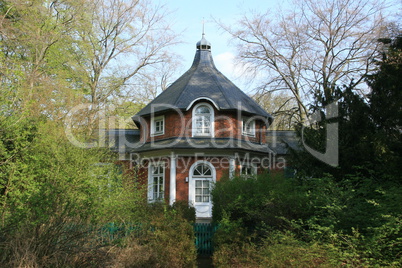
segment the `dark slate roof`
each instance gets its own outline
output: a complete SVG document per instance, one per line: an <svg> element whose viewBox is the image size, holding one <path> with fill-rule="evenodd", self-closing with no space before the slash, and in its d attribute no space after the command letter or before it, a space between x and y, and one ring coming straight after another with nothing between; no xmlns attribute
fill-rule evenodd
<svg viewBox="0 0 402 268"><path fill-rule="evenodd" d="M213 149L236 150L251 151L259 153L273 153L273 151L269 148L267 144L262 144L250 142L242 140L223 138L170 138L166 139L160 140L145 143L141 144L136 144L140 146L131 148L131 152L141 152L165 149L201 149L206 150Z"/></svg>
<svg viewBox="0 0 402 268"><path fill-rule="evenodd" d="M106 143L108 146L112 151L121 152L126 152L131 149L135 145L140 143L140 130L136 129L109 129L111 130L106 130L105 135L106 133Z"/></svg>
<svg viewBox="0 0 402 268"><path fill-rule="evenodd" d="M164 149L192 149L197 148L205 150L208 149L231 149L257 152L262 153L274 153L280 155L288 155L290 149L296 150L300 150L300 140L295 131L268 131L266 136L267 140L267 144L254 143L242 140L223 138L171 138L145 143L140 141L140 131L136 129L114 129L106 131L106 136L110 149L117 152L140 152Z"/></svg>
<svg viewBox="0 0 402 268"><path fill-rule="evenodd" d="M300 150L300 139L295 131L268 131L266 136L268 145L276 154L280 155L284 155L289 154L290 149L295 150Z"/></svg>
<svg viewBox="0 0 402 268"><path fill-rule="evenodd" d="M183 110L187 110L194 101L198 99L207 99L212 100L219 110L240 110L246 114L261 116L268 119L271 124L273 117L262 108L251 98L241 90L219 71L214 64L210 49L210 43L203 37L197 44L197 49L193 63L190 69L159 95L151 102L133 117L136 122L138 116L144 116L149 115L153 112L157 113L171 109L173 107Z"/></svg>

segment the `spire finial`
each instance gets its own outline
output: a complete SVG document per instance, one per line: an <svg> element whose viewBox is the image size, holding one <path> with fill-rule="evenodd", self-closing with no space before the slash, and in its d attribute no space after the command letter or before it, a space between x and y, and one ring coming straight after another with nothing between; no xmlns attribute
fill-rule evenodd
<svg viewBox="0 0 402 268"><path fill-rule="evenodd" d="M202 24L202 38L196 45L197 49L202 50L210 50L211 48L211 44L205 38L205 20L203 17Z"/></svg>
<svg viewBox="0 0 402 268"><path fill-rule="evenodd" d="M205 34L205 19L203 16L202 25L202 36L206 35Z"/></svg>

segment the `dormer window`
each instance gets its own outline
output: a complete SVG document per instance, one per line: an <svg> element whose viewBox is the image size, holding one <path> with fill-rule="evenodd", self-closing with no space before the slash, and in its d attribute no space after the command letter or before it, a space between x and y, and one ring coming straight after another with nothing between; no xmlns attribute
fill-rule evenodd
<svg viewBox="0 0 402 268"><path fill-rule="evenodd" d="M242 121L242 134L246 136L250 136L255 137L255 120L251 118L243 118Z"/></svg>
<svg viewBox="0 0 402 268"><path fill-rule="evenodd" d="M213 124L214 122L214 112L213 107L206 103L200 103L194 107L193 111L192 130L193 136L213 136L214 130Z"/></svg>
<svg viewBox="0 0 402 268"><path fill-rule="evenodd" d="M152 117L151 120L151 136L156 136L165 134L164 133L164 129L165 124L164 120L164 116L159 116L157 117Z"/></svg>

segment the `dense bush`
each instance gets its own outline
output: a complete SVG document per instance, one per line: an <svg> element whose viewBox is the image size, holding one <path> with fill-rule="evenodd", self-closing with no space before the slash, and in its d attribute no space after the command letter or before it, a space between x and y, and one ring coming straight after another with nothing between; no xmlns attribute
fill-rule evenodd
<svg viewBox="0 0 402 268"><path fill-rule="evenodd" d="M299 241L290 233L286 233L274 232L268 237L263 238L259 243L253 243L249 240L245 240L240 244L222 244L216 252L213 257L214 264L218 267L305 267L333 267L337 265L332 262L329 256L329 251L322 246L315 243L308 243Z"/></svg>
<svg viewBox="0 0 402 268"><path fill-rule="evenodd" d="M290 178L285 178L281 175L272 175L266 174L253 179L249 179L241 177L237 177L231 180L224 180L216 184L212 192L214 206L213 207L213 221L220 222L225 216L231 221L235 222L240 221L242 225L250 231L256 231L266 226L279 229L287 228L289 221L296 219L305 219L309 214L308 198L295 181Z"/></svg>
<svg viewBox="0 0 402 268"><path fill-rule="evenodd" d="M117 166L112 164L116 157L107 150L77 148L66 139L62 126L46 120L25 120L16 125L11 121L0 121L0 128L0 262L0 267L103 267L107 265L114 267L138 267L142 266L165 267L173 262L176 267L191 267L195 265L196 252L192 224L196 212L182 204L177 204L173 207L162 204L148 205L146 201L146 187L142 187L132 179L126 180ZM111 225L118 226L117 230L110 228Z"/></svg>
<svg viewBox="0 0 402 268"><path fill-rule="evenodd" d="M346 265L354 266L401 266L402 246L401 220L402 208L396 206L402 196L402 189L393 183L378 185L370 183L371 179L356 175L350 176L340 182L330 176L316 179L311 178L291 179L264 175L255 179L236 178L232 180L217 182L212 192L214 205L213 216L220 226L214 238L216 249L213 262L219 267L251 267L260 265L266 267L327 267Z"/></svg>
<svg viewBox="0 0 402 268"><path fill-rule="evenodd" d="M170 207L163 204L156 204L148 208L148 216L150 220L147 224L143 224L139 233L134 232L122 240L120 245L112 248L109 253L111 260L109 265L112 267L196 267L196 250L194 242L195 238L192 224L183 218L183 214Z"/></svg>

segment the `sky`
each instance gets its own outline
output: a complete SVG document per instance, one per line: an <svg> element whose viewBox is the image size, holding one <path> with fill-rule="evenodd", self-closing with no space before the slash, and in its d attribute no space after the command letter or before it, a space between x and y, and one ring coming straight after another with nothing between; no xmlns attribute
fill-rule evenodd
<svg viewBox="0 0 402 268"><path fill-rule="evenodd" d="M166 5L166 8L173 12L171 16L173 25L172 27L175 32L180 34L180 39L184 42L172 48L174 52L182 57L183 73L190 68L196 51L196 43L201 39L202 35L203 22L204 20L205 37L211 44L211 51L215 64L220 71L242 89L248 93L251 89L249 85L239 79L234 68L233 60L235 51L229 43L230 36L222 31L214 21L214 19L224 22L224 24L232 24L244 14L254 10L263 12L269 9L273 9L285 0L250 0L246 1L242 0L223 1L215 0L189 1L191 0L158 0L159 3Z"/></svg>

